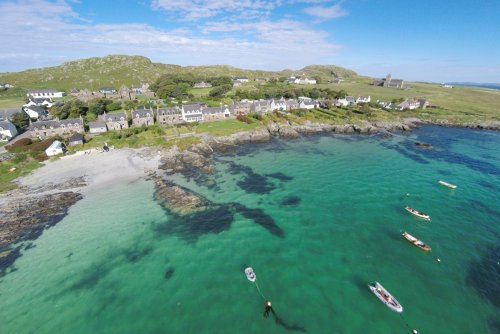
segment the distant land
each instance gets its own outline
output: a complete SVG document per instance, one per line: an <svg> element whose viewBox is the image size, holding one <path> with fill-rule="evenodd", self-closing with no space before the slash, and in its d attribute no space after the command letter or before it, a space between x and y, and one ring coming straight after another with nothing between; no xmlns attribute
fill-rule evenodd
<svg viewBox="0 0 500 334"><path fill-rule="evenodd" d="M450 82L446 84L457 86L469 86L474 87L487 88L500 90L500 83L485 83L465 82Z"/></svg>

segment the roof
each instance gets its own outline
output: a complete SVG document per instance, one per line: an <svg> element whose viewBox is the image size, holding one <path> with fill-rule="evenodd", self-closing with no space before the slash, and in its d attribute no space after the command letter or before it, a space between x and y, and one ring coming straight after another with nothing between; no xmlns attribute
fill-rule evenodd
<svg viewBox="0 0 500 334"><path fill-rule="evenodd" d="M315 101L309 100L308 100L301 101L301 104L306 105L315 105L316 103Z"/></svg>
<svg viewBox="0 0 500 334"><path fill-rule="evenodd" d="M89 124L89 128L106 128L106 123L101 121L97 121L95 122L90 122Z"/></svg>
<svg viewBox="0 0 500 334"><path fill-rule="evenodd" d="M0 109L0 119L8 119L13 116L12 115L16 113L22 112L24 111L20 108L8 108L6 109Z"/></svg>
<svg viewBox="0 0 500 334"><path fill-rule="evenodd" d="M10 121L4 121L0 120L0 128L7 129L10 127L8 126L12 124L13 125Z"/></svg>
<svg viewBox="0 0 500 334"><path fill-rule="evenodd" d="M157 112L157 115L159 116L168 115L172 115L179 114L182 112L177 108L174 107L170 108L159 108Z"/></svg>
<svg viewBox="0 0 500 334"><path fill-rule="evenodd" d="M56 120L40 121L34 122L30 124L30 130L37 129L41 129L42 127L49 128L58 128L62 126L62 125L67 126L75 127L79 126L83 126L83 120L79 118L73 118L75 119Z"/></svg>
<svg viewBox="0 0 500 334"><path fill-rule="evenodd" d="M29 89L28 94L32 95L31 94L48 93L54 93L57 91L53 89L41 89L39 90L30 90Z"/></svg>
<svg viewBox="0 0 500 334"><path fill-rule="evenodd" d="M246 76L238 76L234 78L236 79L234 80L243 79L248 79L248 77Z"/></svg>
<svg viewBox="0 0 500 334"><path fill-rule="evenodd" d="M191 104L187 105L184 105L182 106L184 111L186 112L189 111L196 111L201 112L202 106L199 104Z"/></svg>
<svg viewBox="0 0 500 334"><path fill-rule="evenodd" d="M150 109L138 109L140 110L136 110L132 111L132 118L141 117L139 118L153 117L153 111Z"/></svg>
<svg viewBox="0 0 500 334"><path fill-rule="evenodd" d="M119 112L117 113L113 113L105 114L102 116L106 122L112 122L123 121L127 120L127 117L124 112Z"/></svg>
<svg viewBox="0 0 500 334"><path fill-rule="evenodd" d="M74 133L73 135L68 138L69 142L79 141L83 141L84 137L85 136L79 133Z"/></svg>
<svg viewBox="0 0 500 334"><path fill-rule="evenodd" d="M26 108L39 113L46 113L46 109L44 107L40 106L33 105L31 106L24 107Z"/></svg>
<svg viewBox="0 0 500 334"><path fill-rule="evenodd" d="M56 140L46 149L46 150L62 148L62 143L60 141Z"/></svg>
<svg viewBox="0 0 500 334"><path fill-rule="evenodd" d="M102 91L109 91L116 90L115 87L103 87L98 90Z"/></svg>
<svg viewBox="0 0 500 334"><path fill-rule="evenodd" d="M267 107L268 105L268 101L255 101L254 104L256 106Z"/></svg>
<svg viewBox="0 0 500 334"><path fill-rule="evenodd" d="M221 107L207 107L202 109L203 114L211 114L224 113L224 109L221 105Z"/></svg>

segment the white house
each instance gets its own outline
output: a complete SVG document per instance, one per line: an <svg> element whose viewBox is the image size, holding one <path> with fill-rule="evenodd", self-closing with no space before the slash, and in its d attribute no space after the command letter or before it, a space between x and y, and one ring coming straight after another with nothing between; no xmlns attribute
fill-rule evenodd
<svg viewBox="0 0 500 334"><path fill-rule="evenodd" d="M117 92L115 88L116 87L103 87L99 89L99 92L103 94L113 94Z"/></svg>
<svg viewBox="0 0 500 334"><path fill-rule="evenodd" d="M406 99L395 108L397 110L403 110L407 109L412 110L416 109L420 107L420 102L416 101L412 99Z"/></svg>
<svg viewBox="0 0 500 334"><path fill-rule="evenodd" d="M295 84L315 84L317 83L315 79L303 78L305 79L296 78L294 81Z"/></svg>
<svg viewBox="0 0 500 334"><path fill-rule="evenodd" d="M357 103L356 101L357 101L354 97L350 96L347 96L345 97L346 101L350 104L348 105L353 105Z"/></svg>
<svg viewBox="0 0 500 334"><path fill-rule="evenodd" d="M371 102L371 97L369 96L359 96L356 101L356 103L367 103Z"/></svg>
<svg viewBox="0 0 500 334"><path fill-rule="evenodd" d="M27 94L28 97L41 98L47 97L54 98L60 98L64 96L64 92L58 91L51 89L44 89L40 90L29 90Z"/></svg>
<svg viewBox="0 0 500 334"><path fill-rule="evenodd" d="M285 111L287 110L287 105L286 101L282 98L283 99L273 99L270 104L270 109L274 111L274 110Z"/></svg>
<svg viewBox="0 0 500 334"><path fill-rule="evenodd" d="M39 118L47 115L47 112L45 108L40 106L29 106L27 107L23 107L23 110L28 114L31 119L37 119Z"/></svg>
<svg viewBox="0 0 500 334"><path fill-rule="evenodd" d="M314 101L310 100L304 100L299 102L299 108L304 109L313 109L317 107L318 105L318 103Z"/></svg>
<svg viewBox="0 0 500 334"><path fill-rule="evenodd" d="M18 132L17 131L16 127L11 122L6 120L7 121L0 121L0 141L7 141L11 139L16 136Z"/></svg>
<svg viewBox="0 0 500 334"><path fill-rule="evenodd" d="M342 99L338 99L335 104L336 106L340 106L345 107L351 104L346 100L348 99L344 98L340 98Z"/></svg>
<svg viewBox="0 0 500 334"><path fill-rule="evenodd" d="M64 144L57 140L56 139L45 151L46 155L50 157L51 156L53 156L64 153L66 149L64 145Z"/></svg>
<svg viewBox="0 0 500 334"><path fill-rule="evenodd" d="M249 82L249 78L245 76L240 76L242 77L235 77L234 80L235 81L242 83L245 82Z"/></svg>
<svg viewBox="0 0 500 334"><path fill-rule="evenodd" d="M27 104L23 105L23 107L36 106L45 106L48 108L52 107L55 103L53 102L51 98L30 98L30 100Z"/></svg>
<svg viewBox="0 0 500 334"><path fill-rule="evenodd" d="M182 119L186 122L191 122L202 121L203 119L203 106L200 104L191 104L189 105L182 105L181 109L181 113Z"/></svg>

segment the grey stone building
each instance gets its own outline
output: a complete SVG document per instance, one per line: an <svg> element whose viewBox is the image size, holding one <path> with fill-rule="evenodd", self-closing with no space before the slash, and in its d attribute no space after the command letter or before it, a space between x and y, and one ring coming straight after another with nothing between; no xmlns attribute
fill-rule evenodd
<svg viewBox="0 0 500 334"><path fill-rule="evenodd" d="M132 127L137 127L153 125L154 123L154 113L152 109L139 109L132 111L131 116L132 114Z"/></svg>
<svg viewBox="0 0 500 334"><path fill-rule="evenodd" d="M57 120L42 121L32 122L29 127L31 133L31 137L36 138L44 139L50 137L58 135L65 136L71 135L75 133L80 133L84 132L84 124L82 118L78 118L74 119Z"/></svg>
<svg viewBox="0 0 500 334"><path fill-rule="evenodd" d="M104 113L105 114L99 116L99 120L103 121L105 122L108 129L109 130L118 130L125 129L129 128L128 120L127 116L125 112L119 112L117 113L108 113L110 114Z"/></svg>
<svg viewBox="0 0 500 334"><path fill-rule="evenodd" d="M157 123L161 125L171 125L183 122L182 115L182 110L177 107L173 107L171 108L159 108L157 109L156 118Z"/></svg>

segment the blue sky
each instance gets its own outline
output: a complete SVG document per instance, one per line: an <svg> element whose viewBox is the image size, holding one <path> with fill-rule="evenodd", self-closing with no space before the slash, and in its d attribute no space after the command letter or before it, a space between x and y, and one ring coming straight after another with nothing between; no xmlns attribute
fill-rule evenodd
<svg viewBox="0 0 500 334"><path fill-rule="evenodd" d="M243 68L272 70L299 69L310 64L333 64L350 68L363 75L381 77L390 72L397 78L435 82L456 81L500 82L500 0L469 1L429 0L408 1L384 0L153 0L0 0L0 72L21 70L29 68L57 65L70 60L112 54L143 55L156 62L187 65L227 64Z"/></svg>

